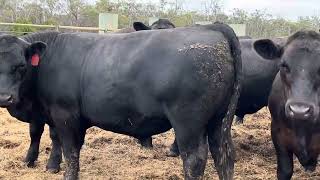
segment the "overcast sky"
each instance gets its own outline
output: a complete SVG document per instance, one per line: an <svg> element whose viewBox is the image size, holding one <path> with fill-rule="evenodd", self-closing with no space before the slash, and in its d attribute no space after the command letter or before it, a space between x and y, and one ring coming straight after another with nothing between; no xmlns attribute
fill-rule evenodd
<svg viewBox="0 0 320 180"><path fill-rule="evenodd" d="M269 12L275 16L278 16L290 19L296 19L300 16L311 16L315 15L319 16L320 1L318 0L226 0L225 3L226 10L229 10L235 8L235 7L247 10L252 12L256 9L265 9Z"/></svg>

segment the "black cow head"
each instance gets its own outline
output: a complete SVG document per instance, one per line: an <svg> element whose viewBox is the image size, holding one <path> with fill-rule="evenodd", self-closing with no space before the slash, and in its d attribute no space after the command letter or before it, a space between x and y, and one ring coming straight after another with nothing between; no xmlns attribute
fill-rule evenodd
<svg viewBox="0 0 320 180"><path fill-rule="evenodd" d="M8 35L0 35L0 107L6 107L15 104L19 102L19 93L20 87L25 78L27 71L32 65L37 66L38 61L40 57L46 49L46 44L40 42L36 42L31 44L21 39L14 36Z"/></svg>
<svg viewBox="0 0 320 180"><path fill-rule="evenodd" d="M259 40L254 43L254 47L258 54L267 59L273 60L274 59L280 59L279 65L280 67L280 78L283 85L282 89L285 97L285 116L291 119L302 120L310 120L314 122L319 117L320 79L320 35L313 31L300 31L291 36L283 46L279 46L269 39Z"/></svg>
<svg viewBox="0 0 320 180"><path fill-rule="evenodd" d="M159 20L155 22L150 26L152 27L147 26L141 22L135 22L134 21L133 26L136 31L144 30L159 29L168 29L175 28L175 25L167 19L159 19Z"/></svg>

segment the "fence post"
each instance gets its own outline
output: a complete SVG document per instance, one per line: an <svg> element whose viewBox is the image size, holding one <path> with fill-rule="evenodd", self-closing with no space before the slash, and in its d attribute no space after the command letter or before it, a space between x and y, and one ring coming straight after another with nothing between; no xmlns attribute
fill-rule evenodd
<svg viewBox="0 0 320 180"><path fill-rule="evenodd" d="M59 31L59 25L55 25L57 26L55 27L56 31Z"/></svg>

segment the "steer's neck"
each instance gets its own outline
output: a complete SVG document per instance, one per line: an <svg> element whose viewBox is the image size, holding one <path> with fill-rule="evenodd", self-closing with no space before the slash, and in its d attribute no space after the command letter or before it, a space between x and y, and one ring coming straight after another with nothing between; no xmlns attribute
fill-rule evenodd
<svg viewBox="0 0 320 180"><path fill-rule="evenodd" d="M35 67L30 64L29 64L25 79L20 87L20 97L23 97L30 100L35 98L37 91L37 85L38 73L40 66L35 66ZM24 40L30 43L33 43L39 41L43 42L47 44L47 49L50 49L50 45L54 43L59 32L55 32L51 31L52 32L42 32L29 34L21 37Z"/></svg>

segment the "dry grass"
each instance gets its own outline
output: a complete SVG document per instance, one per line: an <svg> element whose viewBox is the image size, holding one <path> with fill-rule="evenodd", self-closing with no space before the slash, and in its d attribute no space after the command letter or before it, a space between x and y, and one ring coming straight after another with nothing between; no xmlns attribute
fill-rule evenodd
<svg viewBox="0 0 320 180"><path fill-rule="evenodd" d="M149 150L141 149L137 142L132 138L108 132L96 128L92 128L87 131L86 141L81 153L81 179L124 179L128 180L133 179L169 179L174 180L183 178L182 167L182 161L178 158L170 158L165 156L166 150L173 141L174 136L171 131L154 137L154 150ZM233 135L237 153L235 172L235 179L243 179L247 180L254 179L275 179L276 167L276 161L275 154L271 140L269 128L270 124L270 117L268 111L265 109L258 113L245 119L245 125L233 126ZM55 174L50 174L45 171L45 167L50 149L50 142L47 127L42 139L40 153L36 168L31 169L26 167L22 161L29 145L28 124L20 122L11 117L5 110L0 108L0 179L62 179L62 172ZM295 161L295 174L294 179L320 179L319 167L316 172L309 174L304 172L300 165ZM205 173L205 179L217 179L217 175L213 167L213 163L210 156ZM62 169L66 168L63 163Z"/></svg>

